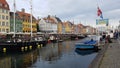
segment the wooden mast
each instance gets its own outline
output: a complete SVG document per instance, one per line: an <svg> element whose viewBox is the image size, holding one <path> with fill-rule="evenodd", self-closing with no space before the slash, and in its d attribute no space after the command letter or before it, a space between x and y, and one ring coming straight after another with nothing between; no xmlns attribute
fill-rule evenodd
<svg viewBox="0 0 120 68"><path fill-rule="evenodd" d="M14 1L14 33L13 37L15 37L15 31L16 33L15 25L16 27L15 23L16 19L15 21L15 16L16 8L16 4L15 0Z"/></svg>
<svg viewBox="0 0 120 68"><path fill-rule="evenodd" d="M31 15L30 13L31 16L30 15L31 22L31 39L33 37L32 30L32 0L30 0L31 10L30 8L31 12Z"/></svg>

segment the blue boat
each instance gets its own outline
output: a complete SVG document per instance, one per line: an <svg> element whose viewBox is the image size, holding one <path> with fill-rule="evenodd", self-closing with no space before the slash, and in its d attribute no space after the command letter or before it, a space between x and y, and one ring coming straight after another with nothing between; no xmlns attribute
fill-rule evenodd
<svg viewBox="0 0 120 68"><path fill-rule="evenodd" d="M75 52L80 55L84 56L85 55L89 55L98 51L93 50L85 50L75 49Z"/></svg>
<svg viewBox="0 0 120 68"><path fill-rule="evenodd" d="M77 49L84 50L97 49L98 49L98 47L94 45L97 45L97 41L95 40L89 40L91 41L86 41L82 43L76 43L75 45Z"/></svg>

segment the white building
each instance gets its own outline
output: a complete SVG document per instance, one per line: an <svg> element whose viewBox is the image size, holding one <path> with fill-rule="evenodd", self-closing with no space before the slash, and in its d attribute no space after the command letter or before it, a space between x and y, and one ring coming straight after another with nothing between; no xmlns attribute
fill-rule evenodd
<svg viewBox="0 0 120 68"><path fill-rule="evenodd" d="M47 18L43 18L39 21L38 26L39 24L39 29L41 32L50 33L57 33L57 22L54 17L52 17L48 16Z"/></svg>

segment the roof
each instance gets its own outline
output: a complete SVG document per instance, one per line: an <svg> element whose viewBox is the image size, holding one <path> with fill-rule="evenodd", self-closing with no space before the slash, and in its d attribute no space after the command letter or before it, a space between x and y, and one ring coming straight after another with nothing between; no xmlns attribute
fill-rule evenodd
<svg viewBox="0 0 120 68"><path fill-rule="evenodd" d="M59 19L61 18L55 17L56 18L58 22L63 22Z"/></svg>
<svg viewBox="0 0 120 68"><path fill-rule="evenodd" d="M16 14L22 19L26 20L30 20L31 14L23 12L17 11ZM32 16L34 21L35 19L36 21L36 18Z"/></svg>
<svg viewBox="0 0 120 68"><path fill-rule="evenodd" d="M78 24L79 26L83 26L83 24Z"/></svg>
<svg viewBox="0 0 120 68"><path fill-rule="evenodd" d="M8 2L7 4L6 0L0 0L0 8L8 10L10 10L9 7Z"/></svg>
<svg viewBox="0 0 120 68"><path fill-rule="evenodd" d="M14 12L10 12L10 18L13 19L14 17ZM14 18L21 19L20 16L17 15L19 14L15 13L15 15L16 17Z"/></svg>
<svg viewBox="0 0 120 68"><path fill-rule="evenodd" d="M73 26L74 24L72 22L68 21L64 22L63 22L65 26L67 24Z"/></svg>
<svg viewBox="0 0 120 68"><path fill-rule="evenodd" d="M54 24L56 24L55 20L53 18L49 17L45 18L43 18L46 22Z"/></svg>

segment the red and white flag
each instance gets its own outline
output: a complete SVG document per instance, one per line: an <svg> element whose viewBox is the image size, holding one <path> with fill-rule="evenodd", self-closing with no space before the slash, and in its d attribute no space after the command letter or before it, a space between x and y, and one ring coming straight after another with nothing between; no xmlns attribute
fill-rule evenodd
<svg viewBox="0 0 120 68"><path fill-rule="evenodd" d="M103 20L102 12L100 8L98 6L97 15L101 17L99 18L102 18Z"/></svg>

